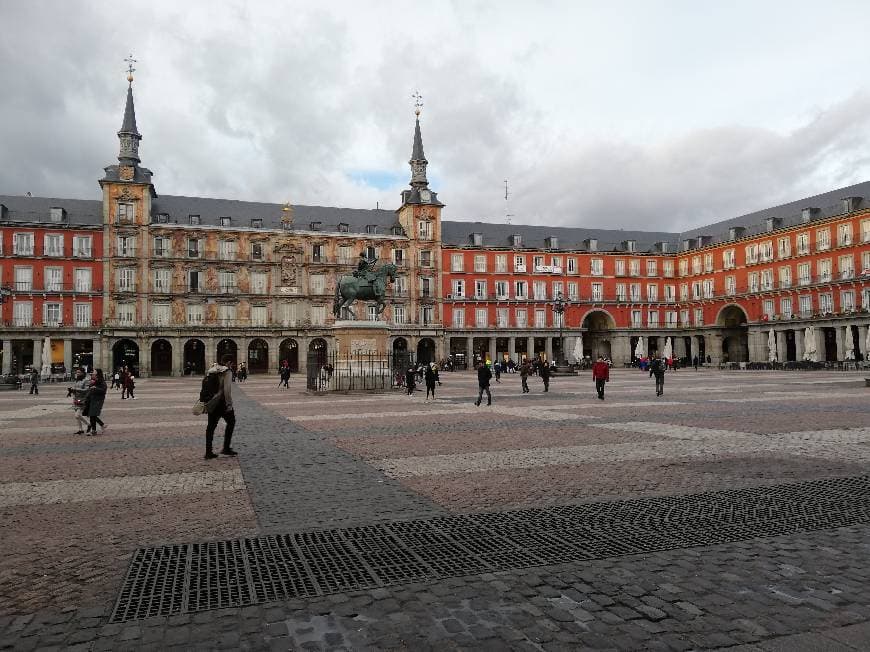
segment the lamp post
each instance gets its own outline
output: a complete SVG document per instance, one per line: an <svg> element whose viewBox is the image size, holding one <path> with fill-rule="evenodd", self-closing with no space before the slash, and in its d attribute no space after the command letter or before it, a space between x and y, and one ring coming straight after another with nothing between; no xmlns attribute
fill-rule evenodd
<svg viewBox="0 0 870 652"><path fill-rule="evenodd" d="M559 350L556 362L556 367L557 371L568 371L568 365L565 359L563 335L564 315L568 302L564 300L562 293L558 292L553 304L553 310L557 318L559 326Z"/></svg>

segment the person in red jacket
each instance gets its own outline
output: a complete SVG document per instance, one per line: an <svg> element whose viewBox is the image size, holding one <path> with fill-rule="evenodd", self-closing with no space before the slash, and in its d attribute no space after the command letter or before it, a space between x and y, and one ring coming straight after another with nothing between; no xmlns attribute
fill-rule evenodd
<svg viewBox="0 0 870 652"><path fill-rule="evenodd" d="M604 393L605 383L609 381L609 365L604 361L603 356L599 355L598 360L592 367L592 373L599 399L604 401Z"/></svg>

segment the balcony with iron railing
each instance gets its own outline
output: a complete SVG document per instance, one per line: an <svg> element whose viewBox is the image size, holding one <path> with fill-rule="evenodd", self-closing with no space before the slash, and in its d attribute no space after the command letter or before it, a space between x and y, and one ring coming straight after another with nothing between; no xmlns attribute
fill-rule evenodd
<svg viewBox="0 0 870 652"><path fill-rule="evenodd" d="M50 294L55 295L78 294L94 294L101 293L102 289L100 286L88 285L72 282L50 282L43 284L42 288L35 286L31 281L17 281L12 283L10 289L13 295L18 294Z"/></svg>

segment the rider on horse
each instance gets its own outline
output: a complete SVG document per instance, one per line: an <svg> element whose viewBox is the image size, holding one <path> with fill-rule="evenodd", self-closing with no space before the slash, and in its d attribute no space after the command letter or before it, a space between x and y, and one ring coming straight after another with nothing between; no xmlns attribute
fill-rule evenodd
<svg viewBox="0 0 870 652"><path fill-rule="evenodd" d="M364 252L360 253L357 268L352 274L355 277L368 280L369 274L373 270L378 258L371 259L370 260Z"/></svg>

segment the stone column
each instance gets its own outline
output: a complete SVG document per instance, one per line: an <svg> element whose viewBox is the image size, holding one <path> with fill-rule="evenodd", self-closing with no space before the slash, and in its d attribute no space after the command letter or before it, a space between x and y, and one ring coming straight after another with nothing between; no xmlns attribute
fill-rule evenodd
<svg viewBox="0 0 870 652"><path fill-rule="evenodd" d="M279 368L280 361L279 358L281 337L274 337L266 339L269 347L268 370L269 374L273 375L277 375Z"/></svg>
<svg viewBox="0 0 870 652"><path fill-rule="evenodd" d="M469 369L472 367L474 361L473 336L466 336L466 363Z"/></svg>
<svg viewBox="0 0 870 652"><path fill-rule="evenodd" d="M800 328L794 329L795 335L795 356L797 361L803 361L804 357L805 350L804 343L804 329Z"/></svg>
<svg viewBox="0 0 870 652"><path fill-rule="evenodd" d="M12 342L8 339L4 339L2 343L2 374L5 375L11 373L12 346Z"/></svg>
<svg viewBox="0 0 870 652"><path fill-rule="evenodd" d="M103 344L102 337L98 335L92 339L92 364L94 368L98 367L103 369L105 373L110 373L114 371L109 361L104 359L104 354L108 355L110 349L107 345L104 349Z"/></svg>
<svg viewBox="0 0 870 652"><path fill-rule="evenodd" d="M534 337L530 336L527 339L527 346L526 353L527 359L531 360L535 358L534 347Z"/></svg>
<svg viewBox="0 0 870 652"><path fill-rule="evenodd" d="M184 340L179 337L174 337L169 340L172 347L172 360L171 375L176 376L183 376L184 372L184 359L183 352Z"/></svg>
<svg viewBox="0 0 870 652"><path fill-rule="evenodd" d="M205 348L204 358L205 356L205 367L207 371L213 362L217 361L217 339L212 336L210 337L205 337L201 338Z"/></svg>
<svg viewBox="0 0 870 652"><path fill-rule="evenodd" d="M826 358L826 352L824 331L823 328L818 328L818 326L815 330L816 343L816 347L817 353L816 355L817 361L823 362Z"/></svg>
<svg viewBox="0 0 870 652"><path fill-rule="evenodd" d="M142 377L149 377L151 372L150 366L151 356L151 347L148 339L138 338L136 342L139 348L139 375Z"/></svg>
<svg viewBox="0 0 870 652"><path fill-rule="evenodd" d="M508 352L509 358L515 362L517 362L516 345L516 337L508 337L509 341L509 345Z"/></svg>
<svg viewBox="0 0 870 652"><path fill-rule="evenodd" d="M694 358L699 355L699 347L697 337L693 335L691 338L691 349L689 357L690 358L689 363L691 364Z"/></svg>
<svg viewBox="0 0 870 652"><path fill-rule="evenodd" d="M553 358L553 337L548 334L545 339L545 352L548 363L552 362Z"/></svg>
<svg viewBox="0 0 870 652"><path fill-rule="evenodd" d="M859 341L858 344L859 348L856 352L857 355L859 349L863 355L864 360L867 361L868 359L868 352L866 349L866 339L867 335L868 327L867 325L859 325L858 328ZM4 340L4 351L8 345ZM5 357L4 355L4 370L5 368Z"/></svg>
<svg viewBox="0 0 870 652"><path fill-rule="evenodd" d="M63 342L64 350L64 366L66 374L72 374L72 340L69 338L64 338Z"/></svg>
<svg viewBox="0 0 870 652"><path fill-rule="evenodd" d="M497 358L496 343L496 338L494 334L489 334L488 343L488 356L490 360L494 363Z"/></svg>
<svg viewBox="0 0 870 652"><path fill-rule="evenodd" d="M786 333L783 331L776 331L777 358L780 363L783 363L787 361L787 342Z"/></svg>
<svg viewBox="0 0 870 652"><path fill-rule="evenodd" d="M42 362L42 339L32 339L33 353L33 362L32 366L37 372L41 372Z"/></svg>
<svg viewBox="0 0 870 652"><path fill-rule="evenodd" d="M297 356L299 372L298 372L302 378L307 378L307 368L308 350L310 339L306 337L295 337L297 344Z"/></svg>
<svg viewBox="0 0 870 652"><path fill-rule="evenodd" d="M835 331L837 355L837 360L841 361L845 360L845 330L849 330L849 334L851 337L851 328L848 326L844 327L840 326L836 326Z"/></svg>
<svg viewBox="0 0 870 652"><path fill-rule="evenodd" d="M717 365L721 362L722 344L722 336L718 333L707 333L705 336L705 354L710 356L712 365Z"/></svg>
<svg viewBox="0 0 870 652"><path fill-rule="evenodd" d="M613 363L618 366L631 361L631 344L630 335L619 335L611 338L611 354ZM593 357L597 360L598 351L593 351Z"/></svg>

